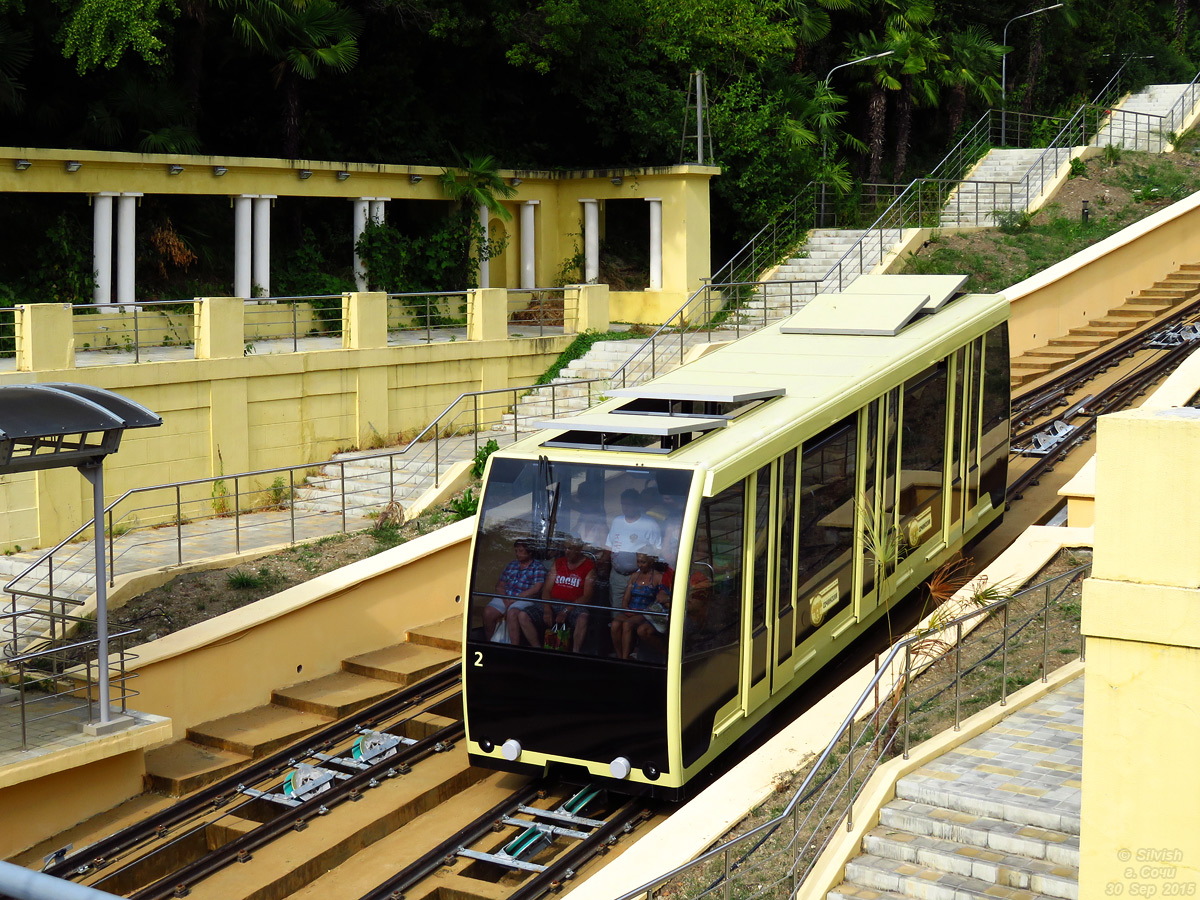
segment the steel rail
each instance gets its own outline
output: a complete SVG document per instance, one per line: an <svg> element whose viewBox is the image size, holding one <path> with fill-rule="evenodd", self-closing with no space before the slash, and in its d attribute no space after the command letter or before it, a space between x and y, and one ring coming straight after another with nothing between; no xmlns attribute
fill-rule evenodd
<svg viewBox="0 0 1200 900"><path fill-rule="evenodd" d="M191 886L240 859L246 859L251 852L305 823L310 817L322 814L334 805L358 796L362 789L378 786L378 777L384 768L391 769L418 761L445 748L447 741L454 741L464 733L464 722L457 722L446 726L410 745L373 767L332 783L329 789L304 801L300 806L286 808L274 818L161 879L131 894L131 900L163 900L189 890ZM247 798L246 803L254 803L255 799Z"/></svg>
<svg viewBox="0 0 1200 900"><path fill-rule="evenodd" d="M346 739L355 733L356 728L391 716L456 684L461 679L458 666L451 666L370 706L347 718L333 723L293 744L250 764L232 775L202 789L144 820L83 848L48 867L45 872L58 877L83 874L107 864L112 858L127 851L202 812L226 804L238 783L263 781L287 767L288 760L295 757L302 747L319 747Z"/></svg>
<svg viewBox="0 0 1200 900"><path fill-rule="evenodd" d="M493 832L497 822L533 800L548 787L544 781L537 781L517 790L407 866L362 896L359 900L388 900L400 896L445 865L447 858L453 856L458 848L477 842Z"/></svg>

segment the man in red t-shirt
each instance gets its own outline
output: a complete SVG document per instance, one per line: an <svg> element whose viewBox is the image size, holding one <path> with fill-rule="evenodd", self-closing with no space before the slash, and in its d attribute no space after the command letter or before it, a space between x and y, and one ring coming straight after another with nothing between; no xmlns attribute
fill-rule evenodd
<svg viewBox="0 0 1200 900"><path fill-rule="evenodd" d="M574 652L580 652L586 633L589 617L586 608L591 604L595 585L595 563L582 552L582 541L576 537L571 537L565 542L566 554L554 560L544 585L542 595L544 624L549 630L556 624L573 628L572 645Z"/></svg>

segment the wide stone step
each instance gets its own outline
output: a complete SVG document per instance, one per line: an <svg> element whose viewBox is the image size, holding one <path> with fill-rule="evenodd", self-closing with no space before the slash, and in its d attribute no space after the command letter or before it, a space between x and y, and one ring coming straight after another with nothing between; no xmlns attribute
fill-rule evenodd
<svg viewBox="0 0 1200 900"><path fill-rule="evenodd" d="M915 835L923 835L1008 854L1015 854L1034 860L1045 860L1061 866L1079 867L1079 836L1029 825L1021 825L993 817L973 815L908 800L895 800L880 810L880 825Z"/></svg>
<svg viewBox="0 0 1200 900"><path fill-rule="evenodd" d="M228 751L256 759L266 756L332 721L331 717L272 705L267 705L227 716L189 728L185 736L195 743Z"/></svg>
<svg viewBox="0 0 1200 900"><path fill-rule="evenodd" d="M868 888L894 892L900 896L922 900L995 900L1006 896L996 886L985 881L965 876L947 874L936 869L867 854L850 861L846 867L846 879ZM1031 890L1020 894L1008 894L1023 900L1047 900L1048 895Z"/></svg>
<svg viewBox="0 0 1200 900"><path fill-rule="evenodd" d="M364 676L348 671L341 671L272 692L271 697L273 704L284 707L331 718L341 718L366 707L395 692L397 688L395 683Z"/></svg>
<svg viewBox="0 0 1200 900"><path fill-rule="evenodd" d="M179 741L147 752L145 757L146 775L151 789L174 797L181 796L218 781L240 768L251 760L248 756L212 747L208 747L189 741Z"/></svg>
<svg viewBox="0 0 1200 900"><path fill-rule="evenodd" d="M939 779L933 770L924 768L898 781L895 797L974 815L1000 819L1022 825L1030 825L1071 834L1079 834L1079 812L1068 809L1058 810L1038 802L1038 797L1032 794L991 792L977 795L955 792L953 785Z"/></svg>
<svg viewBox="0 0 1200 900"><path fill-rule="evenodd" d="M984 848L934 836L916 835L884 827L875 829L864 836L863 849L867 855L923 867L954 876L969 878L989 885L1035 891L1065 900L1078 900L1078 868Z"/></svg>
<svg viewBox="0 0 1200 900"><path fill-rule="evenodd" d="M457 662L459 655L457 651L411 643L399 644L343 660L343 668L348 672L405 686L411 685Z"/></svg>

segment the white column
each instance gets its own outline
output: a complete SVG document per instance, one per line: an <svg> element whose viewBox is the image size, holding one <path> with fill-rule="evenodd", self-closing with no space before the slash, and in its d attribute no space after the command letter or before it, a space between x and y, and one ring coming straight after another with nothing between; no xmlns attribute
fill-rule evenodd
<svg viewBox="0 0 1200 900"><path fill-rule="evenodd" d="M135 271L136 257L135 236L136 206L139 193L122 193L118 199L117 226L117 303L135 303Z"/></svg>
<svg viewBox="0 0 1200 900"><path fill-rule="evenodd" d="M490 288L490 273L489 260L483 257L481 246L481 257L479 263L479 288ZM489 216L487 207L484 205L479 206L479 218L482 229L483 241L486 242L489 237Z"/></svg>
<svg viewBox="0 0 1200 900"><path fill-rule="evenodd" d="M385 221L385 210L386 198L375 198L370 201L369 210L370 219L378 225L382 225Z"/></svg>
<svg viewBox="0 0 1200 900"><path fill-rule="evenodd" d="M649 226L650 237L649 258L650 269L649 280L649 289L662 289L662 198L645 198L650 205L649 210L650 217Z"/></svg>
<svg viewBox="0 0 1200 900"><path fill-rule="evenodd" d="M272 195L263 195L253 199L252 285L254 296L270 297L270 224Z"/></svg>
<svg viewBox="0 0 1200 900"><path fill-rule="evenodd" d="M596 283L599 275L599 228L598 201L594 199L581 199L584 209L584 219L583 223L584 237L584 283Z"/></svg>
<svg viewBox="0 0 1200 900"><path fill-rule="evenodd" d="M366 227L369 213L370 198L360 198L353 201L353 231L354 249L353 267L357 291L367 291L367 283L366 270L357 250L357 245Z"/></svg>
<svg viewBox="0 0 1200 900"><path fill-rule="evenodd" d="M536 287L535 222L535 210L540 201L532 200L523 202L521 206L520 220L521 278L520 284L523 289L531 289Z"/></svg>
<svg viewBox="0 0 1200 900"><path fill-rule="evenodd" d="M95 277L93 300L94 304L112 304L112 294L113 193L100 193L93 196L94 225L93 238L93 266Z"/></svg>
<svg viewBox="0 0 1200 900"><path fill-rule="evenodd" d="M252 203L253 197L249 195L234 197L235 224L234 295L249 300L252 296L251 261Z"/></svg>

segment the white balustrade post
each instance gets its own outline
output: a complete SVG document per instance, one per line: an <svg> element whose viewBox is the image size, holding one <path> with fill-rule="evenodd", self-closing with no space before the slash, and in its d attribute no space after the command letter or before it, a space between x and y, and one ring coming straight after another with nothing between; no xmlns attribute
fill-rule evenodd
<svg viewBox="0 0 1200 900"><path fill-rule="evenodd" d="M360 198L353 201L353 229L354 245L353 268L357 291L367 291L367 278L366 269L358 252L357 245L365 230L369 214L370 198Z"/></svg>
<svg viewBox="0 0 1200 900"><path fill-rule="evenodd" d="M662 289L662 198L645 198L649 205L649 233L650 237L649 258L649 289Z"/></svg>
<svg viewBox="0 0 1200 900"><path fill-rule="evenodd" d="M479 272L479 288L490 288L490 271L489 260L485 258L482 252L483 248L482 245L480 249ZM489 212L487 206L481 204L479 208L479 219L482 230L482 241L486 244L489 237Z"/></svg>
<svg viewBox="0 0 1200 900"><path fill-rule="evenodd" d="M583 205L584 219L583 225L584 235L584 283L597 283L599 275L599 226L598 201L594 199L580 199Z"/></svg>
<svg viewBox="0 0 1200 900"><path fill-rule="evenodd" d="M122 193L118 199L117 228L117 303L127 304L135 302L136 228L136 205L141 193Z"/></svg>
<svg viewBox="0 0 1200 900"><path fill-rule="evenodd" d="M270 297L270 247L271 205L274 195L263 195L253 199L252 283L252 288L256 296Z"/></svg>
<svg viewBox="0 0 1200 900"><path fill-rule="evenodd" d="M93 268L95 272L95 282L93 292L93 303L98 304L112 304L112 294L113 198L116 194L108 192L96 194L93 198L94 228L93 233Z"/></svg>
<svg viewBox="0 0 1200 900"><path fill-rule="evenodd" d="M522 202L520 217L521 265L521 288L526 289L536 288L535 215L536 208L540 201L533 200Z"/></svg>
<svg viewBox="0 0 1200 900"><path fill-rule="evenodd" d="M370 219L377 225L382 225L385 221L385 210L386 198L375 198L370 201L369 210Z"/></svg>
<svg viewBox="0 0 1200 900"><path fill-rule="evenodd" d="M252 296L251 262L252 202L253 198L250 194L234 197L235 226L234 295L249 300Z"/></svg>

